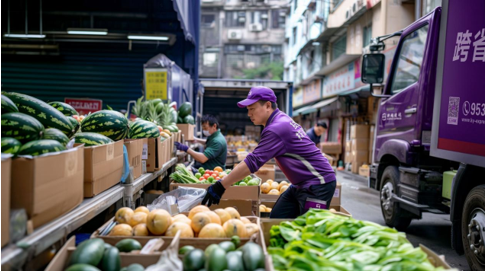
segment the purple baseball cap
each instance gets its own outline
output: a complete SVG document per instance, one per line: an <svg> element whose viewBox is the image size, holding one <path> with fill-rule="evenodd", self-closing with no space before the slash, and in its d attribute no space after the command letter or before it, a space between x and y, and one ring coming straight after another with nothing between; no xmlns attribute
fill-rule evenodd
<svg viewBox="0 0 485 271"><path fill-rule="evenodd" d="M273 90L267 87L261 86L257 86L252 88L251 88L248 94L247 99L241 101L237 103L238 107L243 108L244 108L260 100L275 102L276 102L277 99L275 95Z"/></svg>

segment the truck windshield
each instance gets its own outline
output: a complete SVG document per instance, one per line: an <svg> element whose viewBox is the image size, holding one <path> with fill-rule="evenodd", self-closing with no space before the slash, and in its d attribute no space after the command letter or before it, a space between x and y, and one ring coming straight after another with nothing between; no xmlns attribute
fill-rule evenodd
<svg viewBox="0 0 485 271"><path fill-rule="evenodd" d="M405 37L400 50L398 62L394 74L391 90L391 94L395 94L398 93L410 85L418 81L424 54L429 25L425 25Z"/></svg>

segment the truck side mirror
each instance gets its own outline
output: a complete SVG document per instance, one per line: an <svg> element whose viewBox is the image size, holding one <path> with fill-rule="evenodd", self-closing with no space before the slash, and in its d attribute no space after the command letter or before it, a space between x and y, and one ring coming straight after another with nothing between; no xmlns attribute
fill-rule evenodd
<svg viewBox="0 0 485 271"><path fill-rule="evenodd" d="M364 54L362 67L361 74L361 82L369 84L379 84L383 83L385 58L384 54Z"/></svg>

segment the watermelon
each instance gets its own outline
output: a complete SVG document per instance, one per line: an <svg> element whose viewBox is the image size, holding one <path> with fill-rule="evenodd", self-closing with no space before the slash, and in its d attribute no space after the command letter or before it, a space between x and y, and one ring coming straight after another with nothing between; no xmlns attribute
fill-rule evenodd
<svg viewBox="0 0 485 271"><path fill-rule="evenodd" d="M182 124L183 123L183 119L179 116L178 115L177 122L178 124Z"/></svg>
<svg viewBox="0 0 485 271"><path fill-rule="evenodd" d="M161 103L162 103L162 99L158 98L157 99L149 100L150 103L156 106Z"/></svg>
<svg viewBox="0 0 485 271"><path fill-rule="evenodd" d="M170 125L165 127L163 127L171 132L178 132L178 127L175 125Z"/></svg>
<svg viewBox="0 0 485 271"><path fill-rule="evenodd" d="M7 137L2 137L1 140L1 152L4 153L9 153L15 155L17 154L21 147L21 143L17 140L13 138Z"/></svg>
<svg viewBox="0 0 485 271"><path fill-rule="evenodd" d="M19 112L19 111L16 105L6 96L5 97L2 93L1 98L1 112L2 114L14 112Z"/></svg>
<svg viewBox="0 0 485 271"><path fill-rule="evenodd" d="M159 102L156 106L156 111L159 115L164 109L165 105L162 101L160 104Z"/></svg>
<svg viewBox="0 0 485 271"><path fill-rule="evenodd" d="M48 128L47 130L46 128L43 134L42 139L50 139L55 140L59 142L64 146L66 146L69 141L69 138L63 133L59 130L54 128Z"/></svg>
<svg viewBox="0 0 485 271"><path fill-rule="evenodd" d="M138 120L134 122L133 123L130 128L130 133L129 137L132 139L147 138L156 138L160 136L160 131L157 126L157 125L151 122L142 120Z"/></svg>
<svg viewBox="0 0 485 271"><path fill-rule="evenodd" d="M180 107L178 111L178 115L182 118L186 117L184 116L192 115L192 107L191 103L187 102L184 102Z"/></svg>
<svg viewBox="0 0 485 271"><path fill-rule="evenodd" d="M75 133L79 130L80 124L74 117L69 116L67 117L71 124L74 128L74 133Z"/></svg>
<svg viewBox="0 0 485 271"><path fill-rule="evenodd" d="M78 115L78 112L70 105L66 103L60 102L50 102L49 104L58 110L66 116Z"/></svg>
<svg viewBox="0 0 485 271"><path fill-rule="evenodd" d="M114 141L107 137L103 135L97 133L87 132L80 132L75 135L75 143L84 144L86 145L84 146L95 146L107 144L114 142Z"/></svg>
<svg viewBox="0 0 485 271"><path fill-rule="evenodd" d="M192 115L187 115L189 116L184 117L184 123L191 124L195 124L195 121Z"/></svg>
<svg viewBox="0 0 485 271"><path fill-rule="evenodd" d="M45 128L54 128L58 129L68 136L72 135L73 131L71 124L67 118L61 112L50 105L36 98L27 95L16 93L5 93L5 95L13 101L17 105L19 112L24 113L31 116L35 118L42 123Z"/></svg>
<svg viewBox="0 0 485 271"><path fill-rule="evenodd" d="M19 155L27 155L36 156L48 153L62 151L67 149L62 145L62 144L57 141L48 139L42 139L40 140L36 140L29 142L25 144L20 148Z"/></svg>
<svg viewBox="0 0 485 271"><path fill-rule="evenodd" d="M93 113L89 115L82 121L81 126L81 132L92 132L100 134L106 136L115 141L123 139L128 135L129 130L128 121L124 115L118 112L111 110L102 110Z"/></svg>
<svg viewBox="0 0 485 271"><path fill-rule="evenodd" d="M26 114L20 113L9 113L1 115L1 133L2 137L11 137L16 139L23 144L27 143L29 141L40 139L44 131L44 126L36 119Z"/></svg>
<svg viewBox="0 0 485 271"><path fill-rule="evenodd" d="M178 119L178 114L176 110L172 107L171 106L170 111L172 118L172 122L176 123Z"/></svg>

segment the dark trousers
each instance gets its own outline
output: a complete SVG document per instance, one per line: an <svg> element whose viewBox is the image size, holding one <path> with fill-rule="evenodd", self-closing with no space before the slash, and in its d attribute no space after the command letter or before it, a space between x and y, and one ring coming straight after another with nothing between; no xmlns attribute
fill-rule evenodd
<svg viewBox="0 0 485 271"><path fill-rule="evenodd" d="M305 213L308 210L305 210L305 204L308 198L324 201L327 203L327 209L329 208L336 186L336 181L324 184L313 185L308 188L304 189L305 188L298 189L291 185L278 199L271 211L270 218L295 218Z"/></svg>

